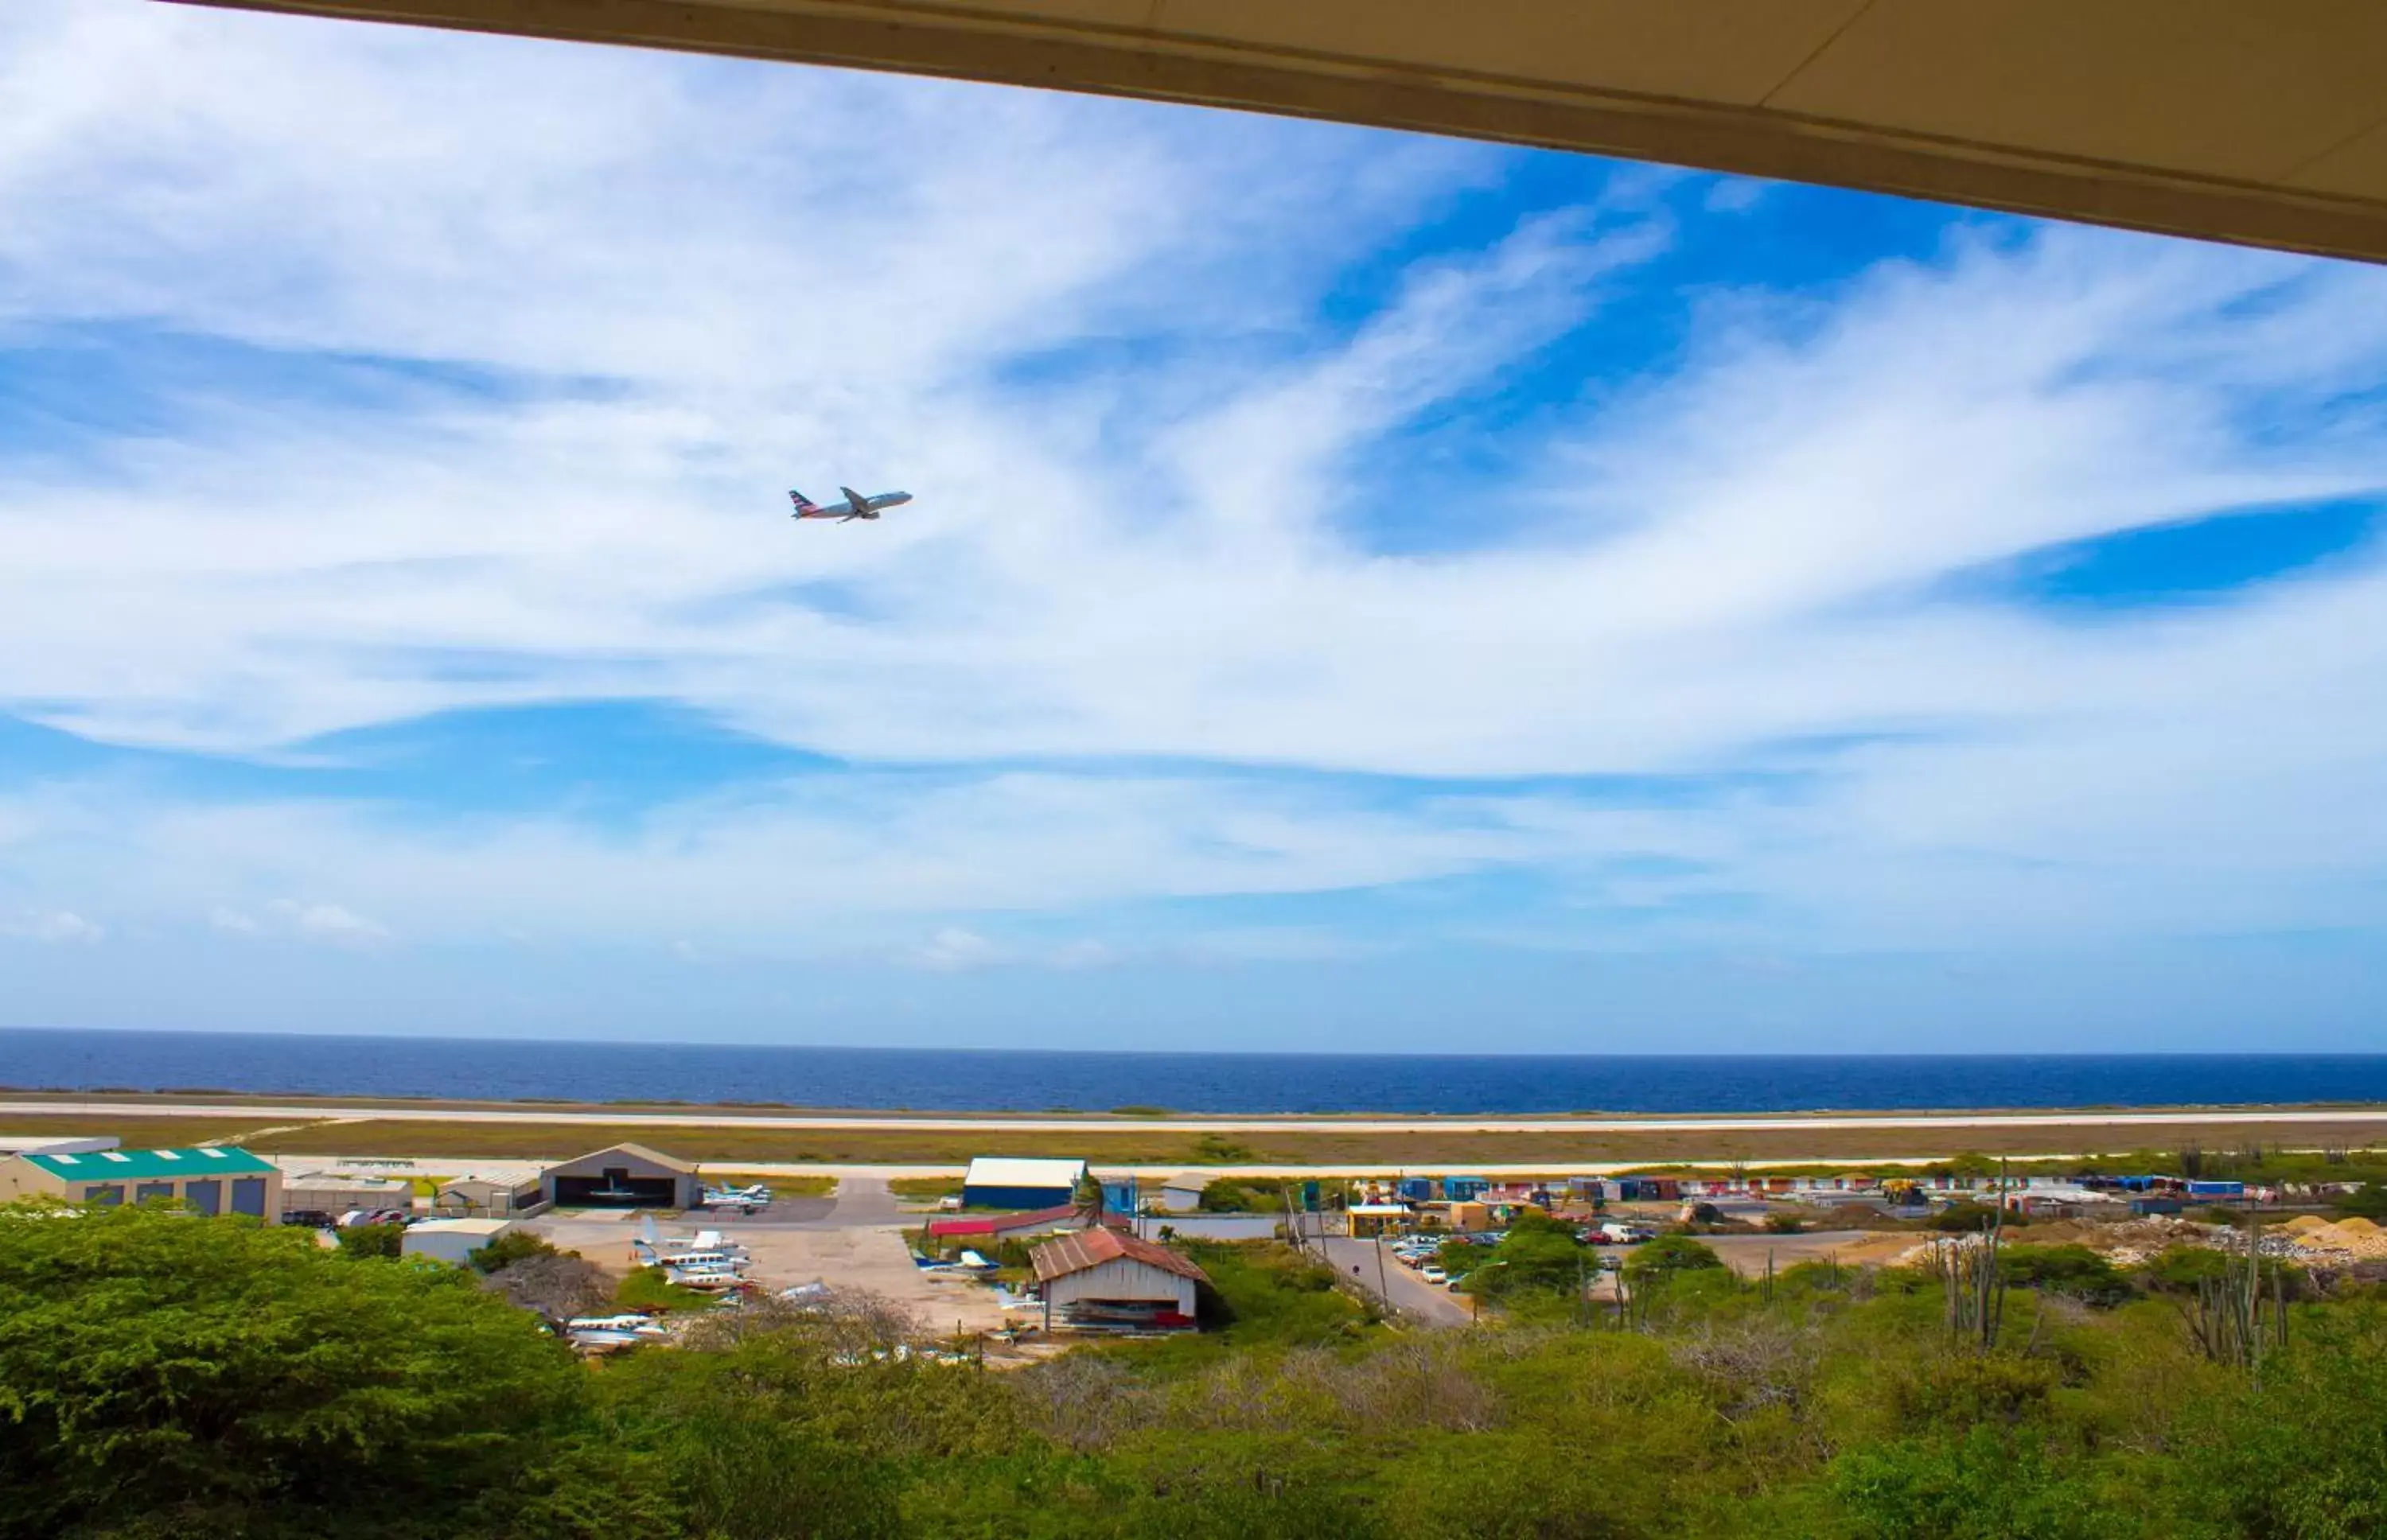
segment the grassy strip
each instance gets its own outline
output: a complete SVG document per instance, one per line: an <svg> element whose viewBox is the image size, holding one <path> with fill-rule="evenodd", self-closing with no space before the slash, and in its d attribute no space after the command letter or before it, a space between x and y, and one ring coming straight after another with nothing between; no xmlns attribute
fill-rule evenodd
<svg viewBox="0 0 2387 1540"><path fill-rule="evenodd" d="M888 1184L891 1195L900 1200L916 1201L933 1201L948 1196L958 1196L964 1189L964 1180L960 1175L948 1177L903 1178L890 1179Z"/></svg>
<svg viewBox="0 0 2387 1540"><path fill-rule="evenodd" d="M1935 1159L1964 1154L2100 1154L2293 1142L2299 1146L2359 1148L2387 1134L2387 1118L2281 1129L2261 1125L2117 1126L2097 1122L2015 1129L1881 1130L1825 1128L1772 1130L1561 1133L1423 1133L1257 1132L1229 1137L1172 1134L1163 1127L1137 1132L1053 1133L882 1129L831 1130L652 1129L635 1126L450 1123L367 1120L267 1136L252 1142L257 1150L321 1152L326 1147L387 1155L562 1157L624 1142L641 1142L698 1161L963 1165L976 1155L1067 1155L1104 1165L1280 1165L1343 1168L1389 1165L1426 1170L1462 1170L1471 1165L1546 1164L1554 1171L1593 1163L1651 1166L1693 1161L1713 1166L1771 1158L1798 1159L1827 1168L1833 1160L1891 1157Z"/></svg>
<svg viewBox="0 0 2387 1540"><path fill-rule="evenodd" d="M387 1108L471 1111L551 1112L595 1116L641 1114L848 1117L865 1125L878 1118L921 1117L965 1121L1048 1117L1118 1122L1124 1129L1172 1118L1312 1124L1402 1118L1446 1121L1458 1129L1476 1120L1471 1115L1436 1115L1395 1108L1320 1113L1199 1112L1135 1104L1101 1109L1057 1106L983 1109L923 1107L854 1108L752 1100L700 1103L675 1099L594 1102L545 1097L473 1099L385 1094L320 1095L184 1088L148 1092L116 1087L91 1090L28 1089L0 1084L0 1100L19 1103L114 1104L128 1106L184 1104L202 1099L215 1104L309 1109L329 1118ZM2192 1103L2175 1105L2093 1105L2074 1107L1992 1106L1850 1108L1761 1114L1579 1109L1514 1114L1522 1118L1673 1121L1687 1117L1774 1117L1787 1120L1896 1117L1943 1117L2078 1115L2082 1123L2095 1123L2103 1114L2343 1111L2349 1119L2373 1125L2387 1124L2387 1103L2323 1101L2274 1103Z"/></svg>
<svg viewBox="0 0 2387 1540"><path fill-rule="evenodd" d="M0 1130L12 1136L65 1139L115 1134L128 1149L188 1147L210 1141L237 1141L263 1125L255 1117L234 1119L158 1117L129 1117L113 1122L101 1116L56 1117L0 1114ZM313 1138L312 1147L320 1147L325 1141L320 1133Z"/></svg>

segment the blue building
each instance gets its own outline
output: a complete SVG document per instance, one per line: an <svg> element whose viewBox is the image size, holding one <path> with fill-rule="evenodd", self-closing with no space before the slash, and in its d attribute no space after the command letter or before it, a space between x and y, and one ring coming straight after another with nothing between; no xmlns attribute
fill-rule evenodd
<svg viewBox="0 0 2387 1540"><path fill-rule="evenodd" d="M1042 1159L1003 1157L977 1157L971 1163L964 1181L963 1201L966 1207L1032 1210L1066 1205L1073 1201L1078 1184L1087 1173L1087 1163L1081 1159Z"/></svg>
<svg viewBox="0 0 2387 1540"><path fill-rule="evenodd" d="M1492 1184L1488 1179L1471 1176L1453 1176L1444 1178L1442 1181L1443 1195L1447 1201L1458 1202L1473 1201L1481 1196Z"/></svg>
<svg viewBox="0 0 2387 1540"><path fill-rule="evenodd" d="M1431 1178L1403 1178L1397 1182L1396 1191L1402 1200L1411 1203L1421 1203L1433 1201L1434 1194L1434 1184Z"/></svg>

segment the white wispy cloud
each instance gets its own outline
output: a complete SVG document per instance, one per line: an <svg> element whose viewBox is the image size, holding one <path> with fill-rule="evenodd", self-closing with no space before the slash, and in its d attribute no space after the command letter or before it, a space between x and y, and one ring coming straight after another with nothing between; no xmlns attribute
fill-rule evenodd
<svg viewBox="0 0 2387 1540"><path fill-rule="evenodd" d="M13 915L0 915L0 935L49 943L94 943L104 938L106 932L103 927L71 911L26 911Z"/></svg>

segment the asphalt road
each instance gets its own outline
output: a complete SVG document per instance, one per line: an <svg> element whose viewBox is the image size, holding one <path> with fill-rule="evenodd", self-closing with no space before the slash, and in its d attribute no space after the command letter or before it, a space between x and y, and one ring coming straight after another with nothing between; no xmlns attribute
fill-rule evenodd
<svg viewBox="0 0 2387 1540"><path fill-rule="evenodd" d="M1468 1302L1429 1283L1396 1260L1387 1249L1383 1255L1381 1275L1376 1243L1372 1241L1330 1236L1324 1243L1330 1263L1346 1276L1354 1276L1370 1292L1383 1290L1396 1308L1411 1320L1433 1326L1465 1325L1471 1320Z"/></svg>

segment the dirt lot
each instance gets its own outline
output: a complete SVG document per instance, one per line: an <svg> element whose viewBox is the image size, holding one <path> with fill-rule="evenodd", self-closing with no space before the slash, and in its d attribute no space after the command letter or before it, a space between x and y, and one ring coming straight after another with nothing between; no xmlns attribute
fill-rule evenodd
<svg viewBox="0 0 2387 1540"><path fill-rule="evenodd" d="M660 1224L666 1235L687 1234L699 1228L717 1230L747 1247L753 1259L752 1279L762 1287L774 1291L819 1280L835 1289L870 1291L898 1302L918 1313L924 1329L933 1332L993 1331L1006 1324L992 1290L950 1275L926 1273L913 1264L901 1228L757 1224L689 1216ZM629 1244L638 1222L628 1214L575 1212L544 1216L526 1224L561 1247L575 1251L609 1271L623 1275L636 1267Z"/></svg>

